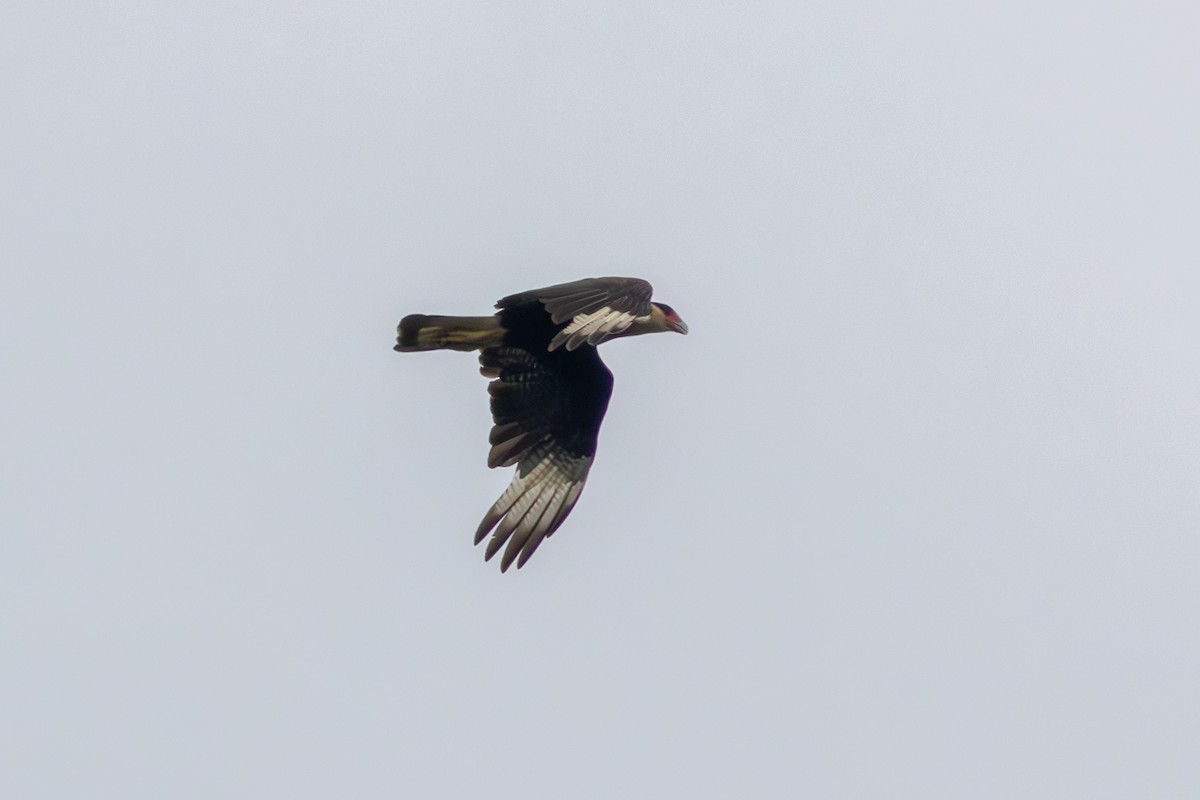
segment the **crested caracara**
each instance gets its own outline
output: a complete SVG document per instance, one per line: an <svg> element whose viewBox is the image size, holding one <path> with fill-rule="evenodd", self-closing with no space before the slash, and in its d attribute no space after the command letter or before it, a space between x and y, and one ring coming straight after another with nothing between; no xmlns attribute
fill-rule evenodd
<svg viewBox="0 0 1200 800"><path fill-rule="evenodd" d="M494 424L490 434L489 467L518 466L511 484L485 515L475 534L476 545L494 529L484 557L488 560L504 547L501 572L515 562L520 569L544 540L561 525L578 500L595 454L598 432L611 395L613 377L598 355L596 345L608 339L664 331L687 334L688 327L669 305L651 302L652 286L637 278L591 278L507 296L496 303L498 314L482 317L408 315L400 321L395 351L406 352L446 349L480 352L481 373L492 380L488 387Z"/></svg>

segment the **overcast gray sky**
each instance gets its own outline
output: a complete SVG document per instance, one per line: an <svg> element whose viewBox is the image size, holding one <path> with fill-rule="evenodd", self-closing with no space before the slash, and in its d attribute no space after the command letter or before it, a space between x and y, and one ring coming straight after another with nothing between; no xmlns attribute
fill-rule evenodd
<svg viewBox="0 0 1200 800"><path fill-rule="evenodd" d="M1194 798L1200 795L1200 322L1199 18L1194 3L844 3L214 2L55 4L15 1L0 14L3 439L0 580L0 796L15 798L467 797ZM498 296L550 283L607 274L645 276L691 326L692 335L644 337L603 346L617 383L589 486L569 521L520 573L485 564L470 535L511 471L486 469L487 395L470 354L394 354L394 325L405 312L486 313Z"/></svg>

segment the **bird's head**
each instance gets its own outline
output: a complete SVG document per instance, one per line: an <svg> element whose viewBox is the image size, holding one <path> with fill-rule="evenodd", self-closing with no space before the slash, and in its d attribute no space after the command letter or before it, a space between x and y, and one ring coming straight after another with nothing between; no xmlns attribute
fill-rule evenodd
<svg viewBox="0 0 1200 800"><path fill-rule="evenodd" d="M660 330L671 331L686 335L688 332L688 326L676 312L673 308L664 303L652 303L652 318L661 326Z"/></svg>

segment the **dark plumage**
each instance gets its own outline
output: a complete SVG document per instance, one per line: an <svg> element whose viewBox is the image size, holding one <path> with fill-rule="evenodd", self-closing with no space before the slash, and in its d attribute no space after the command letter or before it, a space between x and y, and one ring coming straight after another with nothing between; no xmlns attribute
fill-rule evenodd
<svg viewBox="0 0 1200 800"><path fill-rule="evenodd" d="M518 466L512 483L487 513L475 534L476 545L492 531L485 558L489 559L503 548L502 572L515 561L521 568L542 542L560 526L577 502L596 452L597 436L611 395L613 379L594 346L609 338L661 331L687 332L687 326L669 306L651 303L651 284L636 278L592 278L512 295L497 302L498 313L489 317L406 316L398 327L397 351L405 352L437 349L480 350L481 374L494 379L489 385L494 426L489 437L488 467Z"/></svg>

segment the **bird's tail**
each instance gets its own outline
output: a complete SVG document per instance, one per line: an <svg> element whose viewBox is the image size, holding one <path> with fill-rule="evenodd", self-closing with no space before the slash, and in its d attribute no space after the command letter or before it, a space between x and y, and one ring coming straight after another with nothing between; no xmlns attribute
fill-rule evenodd
<svg viewBox="0 0 1200 800"><path fill-rule="evenodd" d="M476 317L458 316L439 316L412 314L403 318L397 328L398 336L394 350L401 352L411 352L444 349L469 351L502 344L504 331L497 316Z"/></svg>

